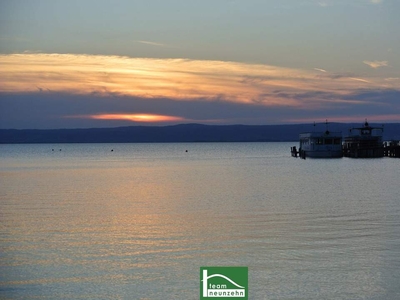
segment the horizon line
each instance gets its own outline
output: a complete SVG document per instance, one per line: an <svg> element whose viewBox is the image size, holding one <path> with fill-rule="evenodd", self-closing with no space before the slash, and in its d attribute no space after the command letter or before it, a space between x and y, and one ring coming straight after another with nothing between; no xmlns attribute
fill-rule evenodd
<svg viewBox="0 0 400 300"><path fill-rule="evenodd" d="M25 130L71 130L85 130L108 129L126 128L133 127L165 127L186 126L197 125L199 126L218 127L237 126L254 127L281 126L289 126L308 125L315 126L313 125L338 124L364 124L365 121L361 122L357 121L350 122L309 122L291 123L269 124L242 124L238 123L234 124L215 124L193 123L181 123L177 124L151 125L140 124L130 125L102 127L77 127L69 128L65 127L55 128L0 128L0 130L16 130L20 131ZM381 125L390 124L400 124L400 122L377 122L366 120L370 124L383 124Z"/></svg>

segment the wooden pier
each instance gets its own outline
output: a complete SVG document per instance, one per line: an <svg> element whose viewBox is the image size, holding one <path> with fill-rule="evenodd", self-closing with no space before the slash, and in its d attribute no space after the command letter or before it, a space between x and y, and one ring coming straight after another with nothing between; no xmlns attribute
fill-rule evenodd
<svg viewBox="0 0 400 300"><path fill-rule="evenodd" d="M299 157L303 159L306 159L306 156L305 151L301 150L302 149L298 150L297 150L296 146L292 147L291 148L291 153L292 157L297 157L295 158Z"/></svg>
<svg viewBox="0 0 400 300"><path fill-rule="evenodd" d="M383 147L384 155L385 157L389 157L400 158L400 141L391 141L389 142L384 142L384 149Z"/></svg>
<svg viewBox="0 0 400 300"><path fill-rule="evenodd" d="M299 153L297 150L296 146L292 146L294 147L291 147L291 153L292 157L297 157Z"/></svg>

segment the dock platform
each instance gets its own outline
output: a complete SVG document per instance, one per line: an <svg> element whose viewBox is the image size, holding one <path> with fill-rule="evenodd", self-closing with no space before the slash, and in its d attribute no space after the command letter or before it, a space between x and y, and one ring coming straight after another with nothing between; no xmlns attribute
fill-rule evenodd
<svg viewBox="0 0 400 300"><path fill-rule="evenodd" d="M383 147L384 155L385 157L389 157L400 158L400 141L391 141L389 142L384 142L384 149Z"/></svg>

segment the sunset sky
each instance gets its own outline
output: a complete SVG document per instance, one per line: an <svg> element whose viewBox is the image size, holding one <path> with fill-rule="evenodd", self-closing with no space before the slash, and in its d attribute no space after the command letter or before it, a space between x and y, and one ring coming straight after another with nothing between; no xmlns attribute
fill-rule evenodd
<svg viewBox="0 0 400 300"><path fill-rule="evenodd" d="M303 123L326 120L337 122L362 122L366 118L372 122L400 122L400 0L125 0L30 0L0 0L0 128L67 128L108 127L134 125L163 125L189 123L216 124L272 124Z"/></svg>

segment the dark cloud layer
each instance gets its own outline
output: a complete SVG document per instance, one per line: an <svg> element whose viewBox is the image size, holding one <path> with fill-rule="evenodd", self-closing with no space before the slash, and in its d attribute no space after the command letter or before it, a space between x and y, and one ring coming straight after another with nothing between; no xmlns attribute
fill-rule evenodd
<svg viewBox="0 0 400 300"><path fill-rule="evenodd" d="M244 104L215 100L211 101L202 99L187 101L163 98L154 99L119 96L73 95L58 93L43 92L23 94L0 94L0 128L77 128L122 126L140 124L126 120L95 120L86 117L90 115L103 114L137 114L141 113L154 114L159 114L182 117L183 121L173 123L233 124L274 124L291 123L308 120L310 122L327 118L333 121L340 121L341 119L357 121L361 119L368 118L384 122L398 122L400 113L400 91L394 90L376 91L364 91L344 96L342 101L335 101L312 109L280 106L272 107L263 105L259 103ZM329 101L331 95L318 95L322 102ZM298 95L299 99L306 97L315 98L316 94L311 95ZM146 123L146 125L163 125L172 123Z"/></svg>

